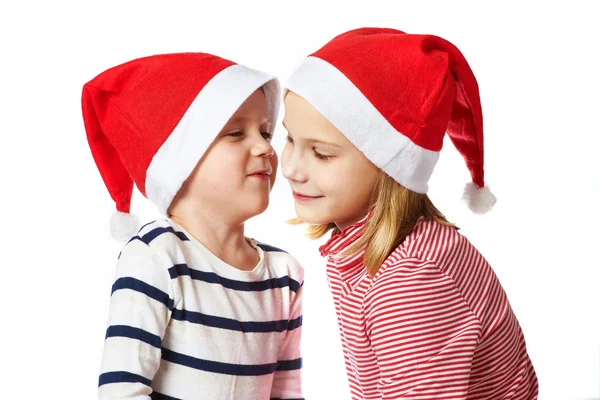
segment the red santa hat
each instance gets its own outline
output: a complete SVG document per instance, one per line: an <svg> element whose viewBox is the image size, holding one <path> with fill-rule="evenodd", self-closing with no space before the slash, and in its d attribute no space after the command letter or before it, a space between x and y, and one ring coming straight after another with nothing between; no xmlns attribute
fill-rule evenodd
<svg viewBox="0 0 600 400"><path fill-rule="evenodd" d="M484 213L492 208L496 200L484 183L484 157L482 113L477 82L465 58L453 44L438 36L409 34L394 29L378 28L361 28L339 35L307 58L289 80L287 88L302 97L312 105L346 136L373 163L406 188L419 193L428 192L428 182L439 156L446 132L465 160L473 180L465 188L465 198L473 212Z"/></svg>
<svg viewBox="0 0 600 400"><path fill-rule="evenodd" d="M166 213L174 197L208 148L230 118L252 93L262 87L265 94L267 110L272 122L276 122L280 100L279 80L271 76L213 55L202 53L180 53L149 56L131 61L107 70L83 86L82 109L85 128L92 154L117 210L111 221L111 232L116 239L125 240L134 235L138 224L129 213L134 181L142 194L151 200L162 213Z"/></svg>

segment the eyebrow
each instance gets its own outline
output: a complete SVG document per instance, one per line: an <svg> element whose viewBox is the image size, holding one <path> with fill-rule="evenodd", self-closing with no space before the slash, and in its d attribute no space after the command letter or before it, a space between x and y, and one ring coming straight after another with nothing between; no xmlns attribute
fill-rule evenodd
<svg viewBox="0 0 600 400"><path fill-rule="evenodd" d="M247 122L252 122L252 119L241 117L236 117L231 120L230 123ZM261 122L260 125L268 124L270 126L274 125L270 122L270 121L269 117L265 117Z"/></svg>
<svg viewBox="0 0 600 400"><path fill-rule="evenodd" d="M303 140L310 143L317 143L335 147L339 148L343 147L333 142L329 142L313 138L312 138L303 139ZM287 130L291 137L290 131L287 126L286 126L284 121L282 121L282 124L286 130Z"/></svg>

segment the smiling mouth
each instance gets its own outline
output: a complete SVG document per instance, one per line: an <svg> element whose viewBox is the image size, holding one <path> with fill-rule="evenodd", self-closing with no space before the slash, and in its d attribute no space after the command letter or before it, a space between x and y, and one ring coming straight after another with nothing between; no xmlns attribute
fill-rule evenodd
<svg viewBox="0 0 600 400"><path fill-rule="evenodd" d="M298 200L307 200L305 201L317 199L324 197L325 196L310 196L306 195L293 191L293 197Z"/></svg>

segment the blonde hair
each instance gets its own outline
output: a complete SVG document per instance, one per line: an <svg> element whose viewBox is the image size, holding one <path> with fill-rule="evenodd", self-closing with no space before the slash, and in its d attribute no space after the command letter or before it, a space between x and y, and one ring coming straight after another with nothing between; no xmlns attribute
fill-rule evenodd
<svg viewBox="0 0 600 400"><path fill-rule="evenodd" d="M370 207L373 211L372 216L365 222L365 229L359 240L338 256L343 257L353 255L365 249L363 263L368 273L373 276L388 257L405 239L414 228L419 219L423 217L427 220L432 220L443 225L458 229L455 225L447 221L445 217L433 204L427 195L412 191L399 184L381 170L379 177L373 191ZM306 236L312 239L321 238L331 230L338 231L337 226L333 223L308 226ZM294 225L305 224L298 217L287 222Z"/></svg>

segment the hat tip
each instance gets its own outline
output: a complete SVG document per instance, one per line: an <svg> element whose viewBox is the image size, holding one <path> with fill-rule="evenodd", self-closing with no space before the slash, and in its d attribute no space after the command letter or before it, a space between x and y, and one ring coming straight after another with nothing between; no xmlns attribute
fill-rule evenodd
<svg viewBox="0 0 600 400"><path fill-rule="evenodd" d="M485 214L493 208L497 201L496 197L487 185L480 187L474 182L470 182L465 185L463 196L463 200L465 200L470 210L476 214Z"/></svg>
<svg viewBox="0 0 600 400"><path fill-rule="evenodd" d="M133 214L116 211L111 217L110 224L110 232L112 237L116 240L120 242L124 242L130 239L139 231L140 227L140 222L138 216Z"/></svg>

